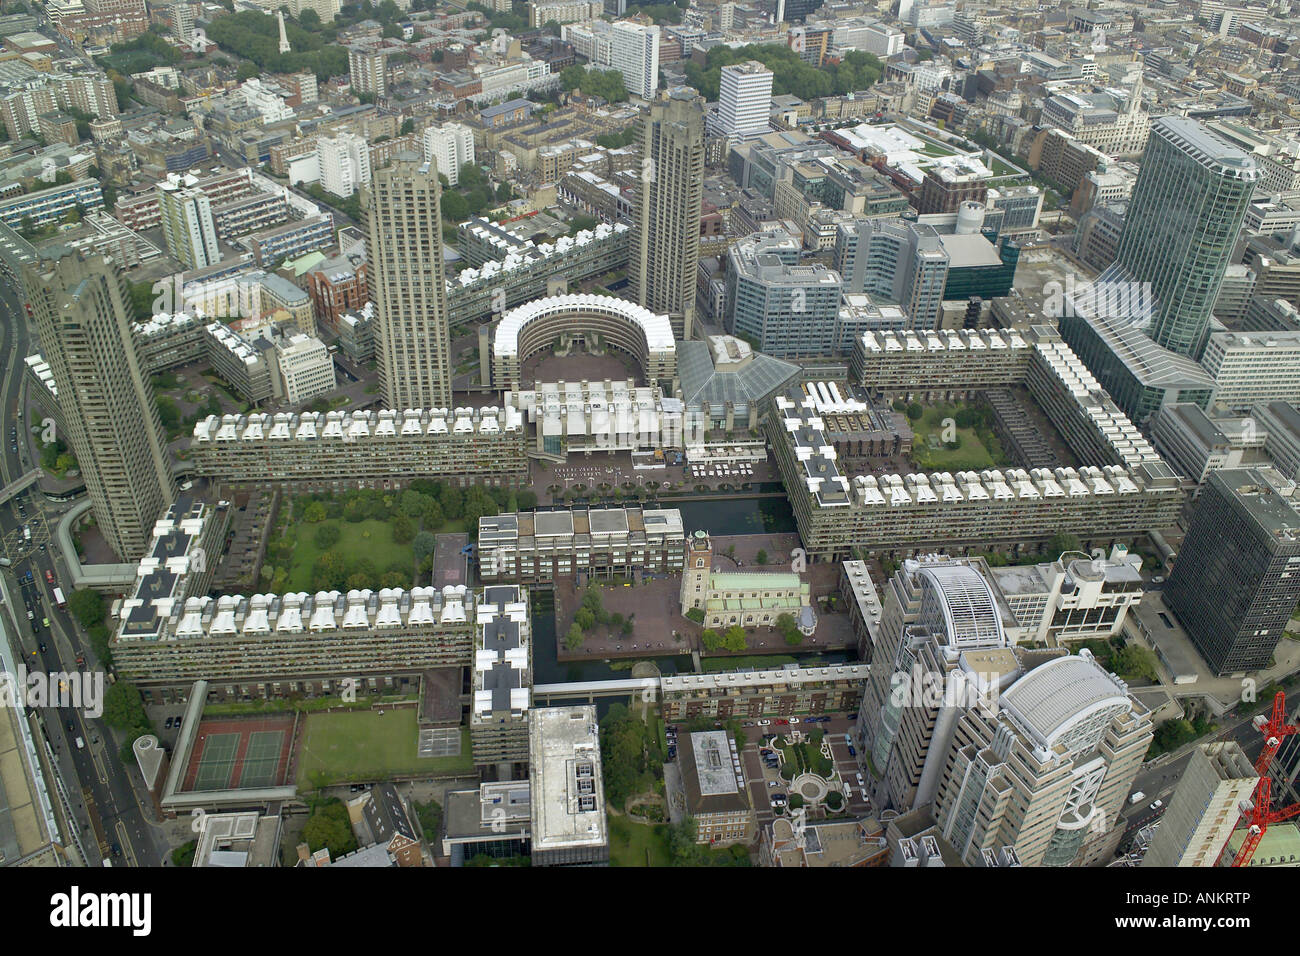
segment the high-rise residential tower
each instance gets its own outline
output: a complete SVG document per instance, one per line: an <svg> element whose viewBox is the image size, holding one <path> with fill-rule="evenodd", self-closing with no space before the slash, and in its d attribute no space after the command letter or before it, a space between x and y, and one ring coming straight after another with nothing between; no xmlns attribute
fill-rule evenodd
<svg viewBox="0 0 1300 956"><path fill-rule="evenodd" d="M43 250L37 260L27 265L26 281L34 322L57 389L64 434L84 477L98 527L111 548L124 561L139 560L148 545L157 519L177 495L158 411L134 342L125 276L114 261L98 255L85 256L64 246Z"/></svg>
<svg viewBox="0 0 1300 956"><path fill-rule="evenodd" d="M214 265L222 259L209 197L200 189L164 181L157 188L163 234L169 253L188 269L195 270Z"/></svg>
<svg viewBox="0 0 1300 956"><path fill-rule="evenodd" d="M711 118L711 135L726 138L733 142L741 142L761 135L770 129L769 121L774 73L756 60L722 67L719 79L719 98L717 112Z"/></svg>
<svg viewBox="0 0 1300 956"><path fill-rule="evenodd" d="M1211 313L1260 172L1253 158L1209 132L1201 123L1186 117L1168 116L1155 121L1127 211L1124 231L1119 241L1116 263L1128 279L1150 283L1156 302L1148 334L1161 346L1197 359L1204 347Z"/></svg>
<svg viewBox="0 0 1300 956"><path fill-rule="evenodd" d="M334 195L346 198L351 196L370 182L372 174L369 145L363 136L344 132L335 137L323 137L317 140L316 147L321 187Z"/></svg>
<svg viewBox="0 0 1300 956"><path fill-rule="evenodd" d="M1259 779L1254 767L1238 743L1232 741L1200 745L1192 751L1142 865L1157 867L1213 867L1241 816L1240 804L1250 798Z"/></svg>
<svg viewBox="0 0 1300 956"><path fill-rule="evenodd" d="M387 406L394 409L451 407L450 342L440 216L440 188L436 163L422 161L416 153L401 152L392 165L374 173L363 203L367 212L370 297L375 304L375 348L380 388Z"/></svg>
<svg viewBox="0 0 1300 956"><path fill-rule="evenodd" d="M694 320L704 163L703 100L693 89L679 88L660 94L641 128L642 170L633 205L633 230L630 287L637 303L660 314L671 315L674 335L681 340L691 338Z"/></svg>
<svg viewBox="0 0 1300 956"><path fill-rule="evenodd" d="M1296 485L1269 466L1212 471L1192 512L1191 523L1164 593L1164 601L1214 672L1221 676L1265 668L1300 597L1300 514L1297 510Z"/></svg>

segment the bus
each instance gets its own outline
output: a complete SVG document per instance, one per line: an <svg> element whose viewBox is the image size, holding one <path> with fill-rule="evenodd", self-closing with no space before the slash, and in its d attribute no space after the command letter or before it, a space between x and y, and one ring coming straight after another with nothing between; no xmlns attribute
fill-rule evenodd
<svg viewBox="0 0 1300 956"><path fill-rule="evenodd" d="M67 605L61 588L57 586L53 588L53 596L56 607L61 611L66 611Z"/></svg>

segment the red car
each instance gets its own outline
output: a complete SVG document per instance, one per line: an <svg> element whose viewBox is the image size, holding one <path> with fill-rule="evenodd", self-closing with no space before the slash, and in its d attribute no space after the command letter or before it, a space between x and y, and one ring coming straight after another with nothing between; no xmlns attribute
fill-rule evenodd
<svg viewBox="0 0 1300 956"><path fill-rule="evenodd" d="M789 726L789 721L785 719L775 719L775 724L783 726Z"/></svg>
<svg viewBox="0 0 1300 956"><path fill-rule="evenodd" d="M46 580L48 585L54 585L55 579L53 573L49 568L44 571Z"/></svg>

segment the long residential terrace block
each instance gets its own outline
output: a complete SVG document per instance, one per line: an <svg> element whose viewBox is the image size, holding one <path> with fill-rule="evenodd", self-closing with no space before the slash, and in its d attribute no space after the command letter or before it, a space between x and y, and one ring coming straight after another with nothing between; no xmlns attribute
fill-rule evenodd
<svg viewBox="0 0 1300 956"><path fill-rule="evenodd" d="M196 424L190 446L195 473L216 480L239 484L291 483L303 487L324 487L345 483L400 485L413 479L434 477L461 483L516 484L527 477L523 415L512 406L480 408L384 410L373 412L290 413L212 416Z"/></svg>

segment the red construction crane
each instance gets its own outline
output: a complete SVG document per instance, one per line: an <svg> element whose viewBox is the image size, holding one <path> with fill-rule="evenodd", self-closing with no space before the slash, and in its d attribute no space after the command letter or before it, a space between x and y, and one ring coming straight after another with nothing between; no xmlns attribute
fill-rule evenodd
<svg viewBox="0 0 1300 956"><path fill-rule="evenodd" d="M1266 832L1269 825L1282 822L1300 814L1300 802L1281 810L1275 811L1271 809L1271 780L1265 776L1260 779L1254 792L1248 812L1242 819L1248 820L1248 832L1231 865L1235 867L1247 866Z"/></svg>
<svg viewBox="0 0 1300 956"><path fill-rule="evenodd" d="M1237 827L1246 827L1248 832L1241 847L1234 857L1232 867L1247 866L1270 824L1282 822L1300 814L1300 803L1275 811L1271 809L1271 781L1267 773L1284 737L1298 733L1300 728L1286 722L1286 702L1284 692L1279 690L1275 696L1271 715L1266 718L1263 714L1255 716L1253 724L1265 736L1265 745L1255 765L1259 780L1248 803L1243 804L1243 812ZM1227 849L1226 843L1220 855L1220 862Z"/></svg>

